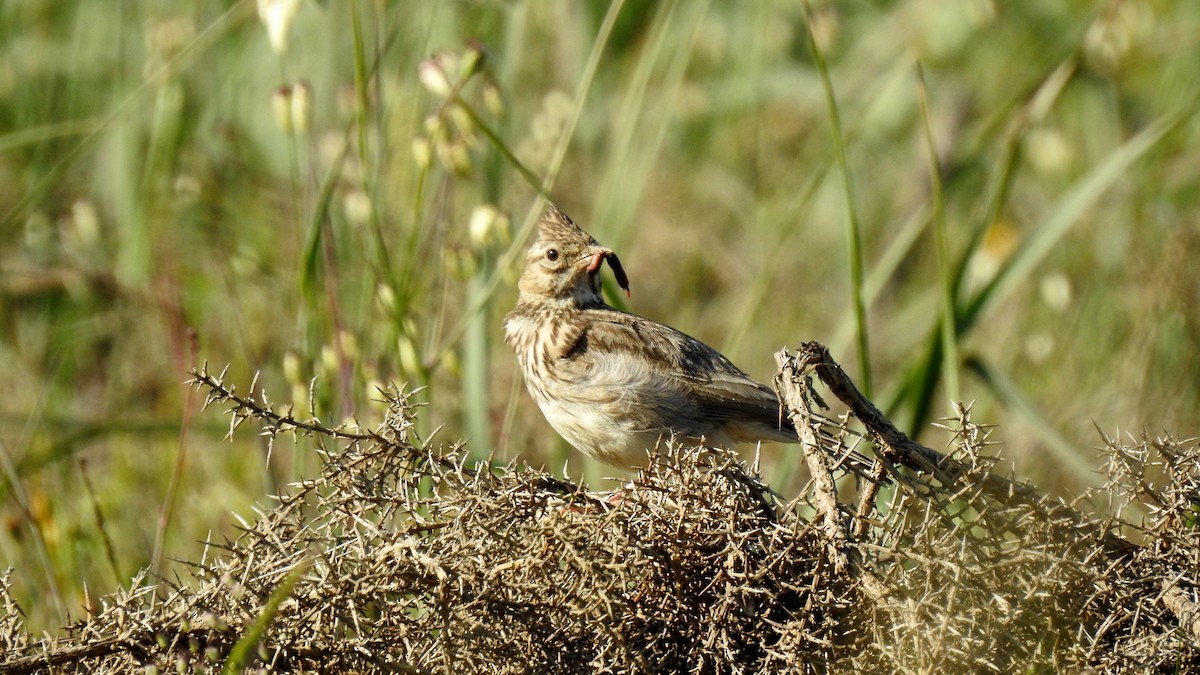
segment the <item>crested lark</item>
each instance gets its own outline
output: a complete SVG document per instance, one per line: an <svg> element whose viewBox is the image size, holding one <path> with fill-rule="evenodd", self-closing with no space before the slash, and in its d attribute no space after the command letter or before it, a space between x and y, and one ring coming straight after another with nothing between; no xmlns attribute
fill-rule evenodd
<svg viewBox="0 0 1200 675"><path fill-rule="evenodd" d="M780 414L776 392L751 378L714 349L678 330L610 307L602 300L599 269L607 259L620 285L628 294L628 282L613 250L602 246L551 203L539 224L539 235L529 250L516 307L505 318L506 341L515 351L529 390L549 423L573 446L596 459L624 468L645 462L647 450L665 436L729 448L734 443L764 441L799 442L790 420ZM856 455L855 465L866 459Z"/></svg>

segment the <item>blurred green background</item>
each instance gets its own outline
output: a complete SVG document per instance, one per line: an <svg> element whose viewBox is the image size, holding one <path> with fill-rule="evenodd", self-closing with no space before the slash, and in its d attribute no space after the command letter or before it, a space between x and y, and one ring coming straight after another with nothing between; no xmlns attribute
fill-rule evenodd
<svg viewBox="0 0 1200 675"><path fill-rule="evenodd" d="M572 3L530 0L431 2L26 2L0 4L0 462L0 559L35 629L57 625L147 567L173 575L171 559L199 559L202 539L236 535L232 519L319 466L310 446L267 448L251 429L224 440L229 422L184 385L189 367L206 362L245 392L255 372L271 401L330 423L380 421L374 388L389 381L424 388L423 430L503 461L516 457L598 480L613 473L569 451L528 399L501 334L538 201L523 165L583 227L619 253L634 286L628 309L682 329L717 347L754 376L770 382L778 348L817 338L863 383L865 345L873 397L894 419L938 449L950 438L929 423L952 413L951 399L970 401L1020 475L1063 494L1093 483L1097 429L1196 434L1200 275L1196 98L1200 80L1200 5L1192 0L909 1ZM799 488L794 447L764 453L764 474L785 493ZM850 240L860 243L856 276Z"/></svg>

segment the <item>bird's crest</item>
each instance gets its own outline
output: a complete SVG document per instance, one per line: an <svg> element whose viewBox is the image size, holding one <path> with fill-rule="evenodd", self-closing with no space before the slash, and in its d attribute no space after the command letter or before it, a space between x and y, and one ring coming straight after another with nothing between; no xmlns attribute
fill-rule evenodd
<svg viewBox="0 0 1200 675"><path fill-rule="evenodd" d="M549 241L577 243L582 246L594 246L598 243L592 236L585 232L560 209L553 202L548 202L546 210L539 223L539 239Z"/></svg>

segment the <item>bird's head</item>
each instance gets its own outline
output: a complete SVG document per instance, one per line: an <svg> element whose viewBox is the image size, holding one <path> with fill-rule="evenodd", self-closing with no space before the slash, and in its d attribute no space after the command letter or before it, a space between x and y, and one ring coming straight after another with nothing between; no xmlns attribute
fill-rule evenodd
<svg viewBox="0 0 1200 675"><path fill-rule="evenodd" d="M525 269L519 281L519 288L523 297L556 303L569 304L582 308L603 306L599 271L604 261L608 261L621 288L629 293L628 280L616 255L611 249L600 245L593 237L582 230L554 204L549 204L539 224L538 236L530 248L527 256Z"/></svg>

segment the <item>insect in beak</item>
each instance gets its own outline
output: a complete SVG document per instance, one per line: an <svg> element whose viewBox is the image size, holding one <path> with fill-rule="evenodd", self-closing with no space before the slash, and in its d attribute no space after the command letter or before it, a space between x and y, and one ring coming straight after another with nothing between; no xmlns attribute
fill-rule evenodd
<svg viewBox="0 0 1200 675"><path fill-rule="evenodd" d="M616 254L610 250L606 249L602 249L595 252L587 268L587 274L595 274L606 259L613 272L619 287L626 292L627 297L631 296L628 278Z"/></svg>

